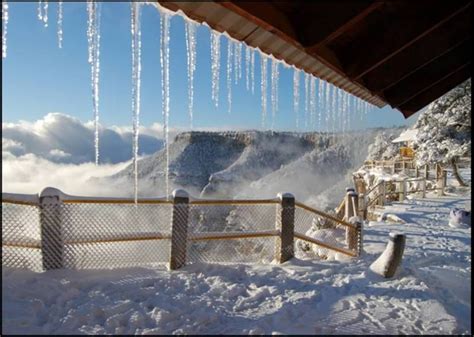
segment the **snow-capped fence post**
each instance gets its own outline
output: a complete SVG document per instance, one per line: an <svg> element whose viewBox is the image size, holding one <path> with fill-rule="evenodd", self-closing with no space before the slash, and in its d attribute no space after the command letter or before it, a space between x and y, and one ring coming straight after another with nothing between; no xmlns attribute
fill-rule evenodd
<svg viewBox="0 0 474 337"><path fill-rule="evenodd" d="M358 217L358 194L352 191L348 191L346 195L346 200L348 207L346 208L350 210L346 213L347 219L350 223L352 217ZM346 227L346 242L350 250L356 250L358 236L357 235L357 229L350 227Z"/></svg>
<svg viewBox="0 0 474 337"><path fill-rule="evenodd" d="M294 257L294 230L295 208L295 197L290 193L280 193L276 196L280 199L280 205L278 208L278 213L276 217L276 228L280 233L276 246L275 258L278 263L283 263Z"/></svg>
<svg viewBox="0 0 474 337"><path fill-rule="evenodd" d="M393 277L397 269L401 263L403 254L404 252L406 237L404 234L389 233L389 241L386 248L380 256L370 265L370 269L374 272L380 275L385 278Z"/></svg>
<svg viewBox="0 0 474 337"><path fill-rule="evenodd" d="M348 196L352 193L355 193L355 189L351 187L347 187L346 190L346 194L344 204L345 208L344 209L344 219L347 221L350 217L354 216L353 212L351 211L353 210L350 196Z"/></svg>
<svg viewBox="0 0 474 337"><path fill-rule="evenodd" d="M171 247L169 267L170 270L175 270L180 268L185 265L186 261L187 238L189 206L189 196L187 192L183 190L173 190L173 197L172 226L171 229Z"/></svg>
<svg viewBox="0 0 474 337"><path fill-rule="evenodd" d="M62 233L62 192L57 189L48 187L43 190L40 195L39 200L41 235L41 242L42 262L44 270L60 269L63 268L64 248Z"/></svg>

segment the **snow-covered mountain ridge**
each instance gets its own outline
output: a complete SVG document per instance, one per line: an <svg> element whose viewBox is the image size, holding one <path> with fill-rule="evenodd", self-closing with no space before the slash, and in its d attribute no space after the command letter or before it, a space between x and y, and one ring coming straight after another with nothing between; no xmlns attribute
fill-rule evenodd
<svg viewBox="0 0 474 337"><path fill-rule="evenodd" d="M378 128L358 132L335 135L315 132L303 133L259 131L203 132L192 131L178 134L169 146L170 162L169 172L171 189L182 188L188 191L191 195L209 198L260 198L274 197L278 192L285 191L293 193L300 200L322 207L332 206L340 200L346 186L352 185L350 174L359 167L367 157L368 146L372 144L377 134L391 129ZM165 168L166 162L165 151L161 150L140 160L138 164L139 190L141 196L161 196L165 194ZM124 191L132 190L133 168L131 164L125 169L111 176L96 182L123 185Z"/></svg>

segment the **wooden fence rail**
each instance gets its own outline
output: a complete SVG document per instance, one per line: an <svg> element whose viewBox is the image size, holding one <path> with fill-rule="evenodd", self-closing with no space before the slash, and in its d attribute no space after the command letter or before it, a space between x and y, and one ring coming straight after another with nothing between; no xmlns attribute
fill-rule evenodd
<svg viewBox="0 0 474 337"><path fill-rule="evenodd" d="M156 207L143 209L132 207L134 200L123 198L96 198L69 196L56 189L47 188L35 199L22 198L20 195L2 194L2 209L5 204L13 204L19 207L31 207L37 210L39 218L28 223L30 229L37 226L40 234L38 240L39 244L34 244L15 239L2 238L2 246L8 248L40 249L42 261L41 270L66 269L70 259L76 261L80 257L74 256L76 249L87 249L88 245L96 245L127 244L166 241L170 242L168 267L172 270L186 266L189 243L194 242L264 238L275 238L275 254L274 259L280 263L287 261L294 256L294 242L295 238L353 257L360 255L362 242L362 224L349 222L349 216L342 219L296 201L290 193L280 194L275 199L247 200L215 200L193 199L183 190L174 191L171 198L139 199L136 207L151 205L170 210L169 232L162 232L157 231L124 233L124 229L118 230L115 222L120 220L108 220L110 212L119 212L125 209L139 217L141 212L145 212ZM215 208L217 213L222 206L237 206L243 212L251 210L251 216L255 216L255 229L251 231L227 232L190 232L190 220L191 205L194 210L205 207L207 212ZM346 237L347 249L330 242L325 242L308 237L305 233L295 232L295 208L301 208L311 216L326 219L346 228ZM275 205L276 212L274 229L259 229L259 207ZM353 196L344 202L351 207L351 214L357 215L358 207L355 192L351 192ZM92 235L86 231L92 228L88 223L97 224L113 224L104 231L99 227L93 227ZM15 232L14 219L9 215L10 234ZM75 225L77 223L86 224L84 231ZM17 230L24 230L22 224ZM93 249L89 254L95 254ZM88 206L84 209L81 205ZM88 209L94 209L93 213ZM2 226L4 221L2 216Z"/></svg>

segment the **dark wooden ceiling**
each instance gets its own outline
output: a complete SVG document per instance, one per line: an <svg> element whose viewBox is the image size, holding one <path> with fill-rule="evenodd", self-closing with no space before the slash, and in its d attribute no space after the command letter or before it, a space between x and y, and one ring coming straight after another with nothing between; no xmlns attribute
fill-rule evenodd
<svg viewBox="0 0 474 337"><path fill-rule="evenodd" d="M349 79L358 83L402 112L404 116L408 117L460 83L470 77L471 47L471 1L452 0L370 1L327 0L325 1L276 1L254 2L232 1L230 7L235 6L265 22L280 31L302 47L310 54L316 54L344 73Z"/></svg>
<svg viewBox="0 0 474 337"><path fill-rule="evenodd" d="M407 118L454 87L470 77L471 47L471 1L459 0L402 0L386 1L362 0L327 0L307 1L297 0L295 1L228 1L216 3L226 9L238 14L259 27L264 29L322 62L331 69L401 112ZM167 2L161 2L165 7Z"/></svg>

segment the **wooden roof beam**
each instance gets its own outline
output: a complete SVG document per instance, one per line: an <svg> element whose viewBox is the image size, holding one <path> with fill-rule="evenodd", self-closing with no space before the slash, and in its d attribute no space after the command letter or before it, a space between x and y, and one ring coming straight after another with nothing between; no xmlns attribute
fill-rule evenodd
<svg viewBox="0 0 474 337"><path fill-rule="evenodd" d="M450 75L453 71L466 64L470 62L471 55L470 51L472 42L471 38L441 57L438 58L433 61L398 83L397 85L384 92L384 96L390 105L397 107L406 102L423 90L432 84Z"/></svg>
<svg viewBox="0 0 474 337"><path fill-rule="evenodd" d="M360 58L361 61L346 69L348 76L354 80L358 80L363 76L389 60L396 55L426 36L449 20L454 16L469 8L472 3L464 1L448 1L445 8L442 9L443 17L438 17L442 14L438 12L433 15L420 16L419 20L411 26L406 26L402 28L394 25L390 27L388 31L374 33L378 35L374 42L369 33L366 41L358 39L357 42L362 46L364 55L350 55L351 58ZM403 10L409 12L413 16L413 8L409 8L412 4L421 6L422 5L427 6L427 2L415 2L410 4ZM399 37L395 40L386 41L385 36L394 36ZM373 46L369 54L367 46ZM442 11L439 5L436 9ZM398 21L403 22L403 17Z"/></svg>
<svg viewBox="0 0 474 337"><path fill-rule="evenodd" d="M332 32L325 36L319 36L317 40L311 40L311 46L305 47L306 51L311 54L319 51L321 48L323 46L334 40L358 24L371 13L377 9L384 5L384 1L375 1L347 21L340 23Z"/></svg>
<svg viewBox="0 0 474 337"><path fill-rule="evenodd" d="M293 45L296 45L295 41L298 41L296 32L292 24L286 15L274 6L267 2L249 1L218 1L217 4L228 9L252 22L258 26L276 35Z"/></svg>
<svg viewBox="0 0 474 337"><path fill-rule="evenodd" d="M445 78L440 80L424 90L407 102L399 106L397 109L402 112L402 113L406 119L430 103L458 85L466 80L471 77L470 68L470 63L461 67L457 70Z"/></svg>
<svg viewBox="0 0 474 337"><path fill-rule="evenodd" d="M364 82L367 88L374 92L381 92L387 90L429 63L449 52L470 38L471 21L470 12L466 10L456 15L443 25L434 30L419 42L409 47L378 67L363 76Z"/></svg>

